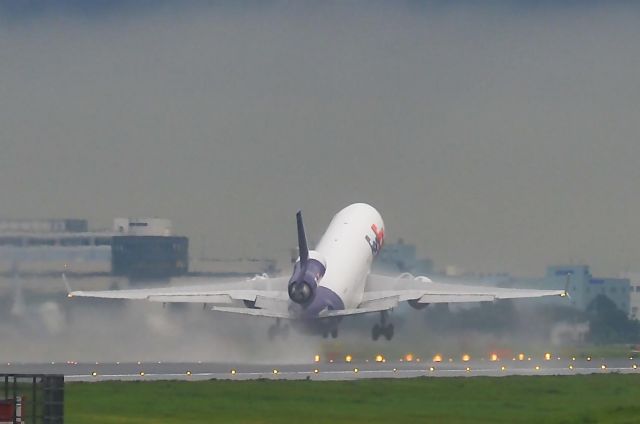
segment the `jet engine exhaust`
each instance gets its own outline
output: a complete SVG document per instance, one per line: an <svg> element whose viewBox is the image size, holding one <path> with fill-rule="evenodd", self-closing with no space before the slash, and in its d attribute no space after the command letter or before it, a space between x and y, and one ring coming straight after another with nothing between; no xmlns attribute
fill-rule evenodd
<svg viewBox="0 0 640 424"><path fill-rule="evenodd" d="M311 285L304 281L298 281L290 284L288 288L288 293L291 300L296 303L301 304L308 304L313 298L315 290L311 286Z"/></svg>

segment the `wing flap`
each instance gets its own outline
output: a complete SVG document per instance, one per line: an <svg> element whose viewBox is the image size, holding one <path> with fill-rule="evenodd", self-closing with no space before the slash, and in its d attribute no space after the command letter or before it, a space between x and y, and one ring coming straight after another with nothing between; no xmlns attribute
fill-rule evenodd
<svg viewBox="0 0 640 424"><path fill-rule="evenodd" d="M288 313L268 310L247 308L233 307L217 306L213 306L211 309L215 311L231 313L254 316L258 316L274 318L291 319L296 318Z"/></svg>

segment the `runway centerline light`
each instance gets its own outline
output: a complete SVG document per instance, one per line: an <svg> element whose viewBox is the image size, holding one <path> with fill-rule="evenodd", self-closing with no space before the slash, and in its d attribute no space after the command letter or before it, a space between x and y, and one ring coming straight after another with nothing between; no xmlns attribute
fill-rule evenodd
<svg viewBox="0 0 640 424"><path fill-rule="evenodd" d="M501 371L505 371L506 370L506 366L502 365L504 366L501 366Z"/></svg>
<svg viewBox="0 0 640 424"><path fill-rule="evenodd" d="M589 356L585 359L588 361L591 361L592 358Z"/></svg>
<svg viewBox="0 0 640 424"><path fill-rule="evenodd" d="M317 374L319 373L319 369L315 368L317 369L314 369L314 373Z"/></svg>
<svg viewBox="0 0 640 424"><path fill-rule="evenodd" d="M605 364L602 364L601 367L602 370L606 370L606 368L607 368Z"/></svg>
<svg viewBox="0 0 640 424"><path fill-rule="evenodd" d="M237 373L236 369L231 369L230 373L233 375L235 375Z"/></svg>
<svg viewBox="0 0 640 424"><path fill-rule="evenodd" d="M192 373L189 369L187 372L186 370L186 375L189 376L193 375L192 374Z"/></svg>
<svg viewBox="0 0 640 424"><path fill-rule="evenodd" d="M91 375L94 377L98 376L97 375L97 372L95 371L93 371Z"/></svg>
<svg viewBox="0 0 640 424"><path fill-rule="evenodd" d="M139 374L141 377L145 376L145 372L144 371L140 371Z"/></svg>
<svg viewBox="0 0 640 424"><path fill-rule="evenodd" d="M433 372L434 370L435 372L435 367L431 366L430 368L429 366L429 371Z"/></svg>
<svg viewBox="0 0 640 424"><path fill-rule="evenodd" d="M280 372L276 369L272 369L274 370L272 371L274 375L276 375Z"/></svg>
<svg viewBox="0 0 640 424"><path fill-rule="evenodd" d="M632 367L634 370L638 368L638 365L637 364L633 364Z"/></svg>
<svg viewBox="0 0 640 424"><path fill-rule="evenodd" d="M471 368L470 367L466 367L465 370L466 372L470 372L471 370Z"/></svg>
<svg viewBox="0 0 640 424"><path fill-rule="evenodd" d="M540 370L540 366L538 365L536 365L535 368L536 371L539 371Z"/></svg>
<svg viewBox="0 0 640 424"><path fill-rule="evenodd" d="M392 370L394 373L397 372L397 368L393 368L393 370Z"/></svg>
<svg viewBox="0 0 640 424"><path fill-rule="evenodd" d="M358 368L354 368L353 372L354 370L354 373L358 373L359 371L359 369Z"/></svg>
<svg viewBox="0 0 640 424"><path fill-rule="evenodd" d="M575 369L574 368L574 367L571 363L569 366L570 371L571 370Z"/></svg>

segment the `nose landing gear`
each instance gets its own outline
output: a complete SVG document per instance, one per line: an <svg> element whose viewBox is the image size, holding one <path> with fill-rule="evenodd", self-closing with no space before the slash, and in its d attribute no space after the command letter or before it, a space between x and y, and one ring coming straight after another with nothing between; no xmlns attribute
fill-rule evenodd
<svg viewBox="0 0 640 424"><path fill-rule="evenodd" d="M394 333L394 328L393 324L389 323L387 325L388 311L381 311L381 318L379 324L375 324L372 330L372 340L376 341L381 337L379 336L383 336L388 340L392 340Z"/></svg>

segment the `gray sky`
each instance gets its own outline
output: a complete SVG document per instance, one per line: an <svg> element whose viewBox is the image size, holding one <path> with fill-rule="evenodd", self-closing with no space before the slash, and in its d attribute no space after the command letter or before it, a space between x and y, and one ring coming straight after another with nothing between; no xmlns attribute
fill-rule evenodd
<svg viewBox="0 0 640 424"><path fill-rule="evenodd" d="M31 8L0 8L0 217L87 217L94 226L110 226L113 216L159 216L173 218L175 230L191 237L195 254L206 237L209 254L225 257L243 255L284 257L295 242L294 212L302 207L309 232L315 240L336 211L351 202L366 201L377 207L385 218L388 239L405 238L442 267L450 263L481 272L509 271L519 274L542 274L547 263L588 262L599 275L640 269L640 8L616 2L605 6L504 1L483 9L468 3L324 2L217 3L191 2L181 7L161 2L134 7L123 1L84 9L69 0L63 6Z"/></svg>

